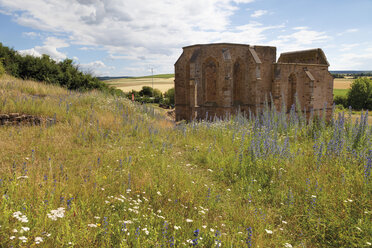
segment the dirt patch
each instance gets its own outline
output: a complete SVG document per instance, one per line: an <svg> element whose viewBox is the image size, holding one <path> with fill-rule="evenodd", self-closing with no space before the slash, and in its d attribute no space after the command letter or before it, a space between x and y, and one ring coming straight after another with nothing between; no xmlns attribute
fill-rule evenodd
<svg viewBox="0 0 372 248"><path fill-rule="evenodd" d="M56 122L55 118L48 118L32 115L16 113L10 113L8 114L0 114L0 126L6 126L27 125L40 125L44 123L51 124Z"/></svg>

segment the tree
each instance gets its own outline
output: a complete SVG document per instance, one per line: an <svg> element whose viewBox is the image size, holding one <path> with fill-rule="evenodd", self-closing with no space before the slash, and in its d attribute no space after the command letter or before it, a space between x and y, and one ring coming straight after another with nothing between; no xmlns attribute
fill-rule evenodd
<svg viewBox="0 0 372 248"><path fill-rule="evenodd" d="M143 86L141 91L138 93L142 96L146 96L151 97L153 93L153 88L148 86Z"/></svg>
<svg viewBox="0 0 372 248"><path fill-rule="evenodd" d="M2 64L1 59L0 61L0 78L5 74L5 70Z"/></svg>
<svg viewBox="0 0 372 248"><path fill-rule="evenodd" d="M364 77L356 79L355 79L353 83L351 84L351 88L348 92L347 95L347 101L348 105L357 110L364 109L372 109L372 80L368 78Z"/></svg>
<svg viewBox="0 0 372 248"><path fill-rule="evenodd" d="M168 104L170 105L174 105L175 103L175 89L173 88L170 89L165 92L165 98L169 99L168 100Z"/></svg>

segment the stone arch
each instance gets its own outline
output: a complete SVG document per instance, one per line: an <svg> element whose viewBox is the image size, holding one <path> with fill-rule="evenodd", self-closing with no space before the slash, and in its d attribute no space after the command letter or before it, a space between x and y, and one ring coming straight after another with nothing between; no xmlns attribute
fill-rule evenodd
<svg viewBox="0 0 372 248"><path fill-rule="evenodd" d="M211 58L207 58L203 64L202 71L203 81L204 101L206 103L216 103L217 101L217 91L218 83L217 85L218 75L218 65L217 61L213 58L209 57Z"/></svg>
<svg viewBox="0 0 372 248"><path fill-rule="evenodd" d="M244 99L246 94L245 90L245 64L241 58L239 58L235 61L233 69L233 105L240 105L244 103Z"/></svg>
<svg viewBox="0 0 372 248"><path fill-rule="evenodd" d="M293 104L295 104L296 100L295 97L297 89L296 90L297 82L296 75L293 73L291 73L288 78L288 85L287 102L287 107L288 111L290 110Z"/></svg>

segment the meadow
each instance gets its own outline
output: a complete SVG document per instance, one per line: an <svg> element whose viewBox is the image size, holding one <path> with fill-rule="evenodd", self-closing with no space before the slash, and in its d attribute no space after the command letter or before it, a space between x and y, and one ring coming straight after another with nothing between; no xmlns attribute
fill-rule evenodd
<svg viewBox="0 0 372 248"><path fill-rule="evenodd" d="M116 79L104 81L109 85L112 86L125 92L129 92L133 90L137 91L141 90L143 86L147 86L152 87L156 89L159 89L162 93L166 92L169 88L174 88L174 74L160 74L158 75L141 77L125 78Z"/></svg>
<svg viewBox="0 0 372 248"><path fill-rule="evenodd" d="M362 112L358 120L352 121L350 112L337 112L329 122L315 115L307 121L302 114L293 108L289 116L267 106L256 115L242 116L226 116L225 120L203 121L177 124L164 118L164 114L148 105L143 105L97 91L81 93L50 85L4 76L0 81L0 114L25 113L53 119L41 125L0 126L0 238L0 247L270 247L370 247L372 242L371 202L372 129L367 121L368 113Z"/></svg>

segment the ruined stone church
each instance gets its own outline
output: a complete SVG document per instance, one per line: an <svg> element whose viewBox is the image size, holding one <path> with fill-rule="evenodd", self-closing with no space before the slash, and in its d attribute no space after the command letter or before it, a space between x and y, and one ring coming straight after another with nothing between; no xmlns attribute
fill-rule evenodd
<svg viewBox="0 0 372 248"><path fill-rule="evenodd" d="M328 70L329 64L323 51L318 49L282 53L276 62L276 47L264 46L253 46L241 44L220 43L216 44L195 45L184 47L183 52L175 64L175 104L176 120L210 119L215 116L222 118L228 114L235 114L239 111L247 113L250 111L255 112L257 108L263 107L266 101L273 105L280 111L284 102L287 113L295 102L296 95L303 111L307 112L321 110L326 106L327 113L330 114L333 101L333 78Z"/></svg>

